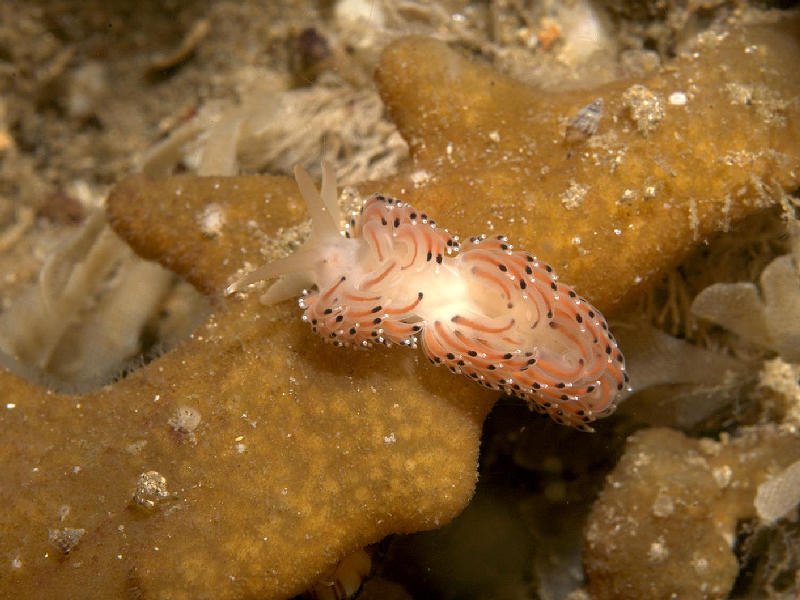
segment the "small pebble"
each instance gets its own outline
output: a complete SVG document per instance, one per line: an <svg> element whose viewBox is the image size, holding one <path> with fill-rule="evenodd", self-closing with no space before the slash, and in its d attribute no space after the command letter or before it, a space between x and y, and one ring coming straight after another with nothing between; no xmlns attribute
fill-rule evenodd
<svg viewBox="0 0 800 600"><path fill-rule="evenodd" d="M687 102L687 97L685 93L680 91L676 91L671 94L668 98L669 104L675 106L684 106Z"/></svg>

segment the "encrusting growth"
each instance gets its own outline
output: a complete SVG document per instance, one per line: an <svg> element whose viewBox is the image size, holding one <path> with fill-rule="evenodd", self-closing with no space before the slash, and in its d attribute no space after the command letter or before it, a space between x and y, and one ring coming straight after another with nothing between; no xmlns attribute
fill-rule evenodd
<svg viewBox="0 0 800 600"><path fill-rule="evenodd" d="M358 218L351 219L342 235L334 172L330 163L324 162L321 194L317 191L306 170L296 166L294 174L313 221L313 232L302 248L289 257L265 265L227 287L228 295L258 281L280 277L260 299L267 305L301 294L299 304L312 330L336 345L399 344L416 348L419 339L427 358L488 387L526 399L532 407L560 422L590 432L589 423L614 411L619 393L628 387L624 359L603 315L570 287L559 282L551 267L525 251L514 251L504 236L474 237L463 245L426 215L396 198L374 195L366 201Z"/></svg>

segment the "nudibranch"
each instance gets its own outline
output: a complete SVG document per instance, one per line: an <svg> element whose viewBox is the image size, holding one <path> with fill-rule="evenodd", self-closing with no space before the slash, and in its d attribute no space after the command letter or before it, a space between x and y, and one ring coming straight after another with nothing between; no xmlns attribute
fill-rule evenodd
<svg viewBox="0 0 800 600"><path fill-rule="evenodd" d="M620 393L629 388L624 358L602 314L569 286L559 282L551 267L527 252L515 250L504 236L472 237L465 244L436 225L432 218L399 199L376 194L365 201L359 217L351 219L342 232L333 167L324 161L320 193L305 170L296 166L295 177L312 219L312 234L299 250L288 257L264 265L227 287L228 295L258 281L278 278L260 299L267 305L299 295L303 318L317 334L336 345L399 344L415 348L420 341L427 359L471 378L481 385L525 399L532 407L559 422L590 432L589 423L614 411Z"/></svg>

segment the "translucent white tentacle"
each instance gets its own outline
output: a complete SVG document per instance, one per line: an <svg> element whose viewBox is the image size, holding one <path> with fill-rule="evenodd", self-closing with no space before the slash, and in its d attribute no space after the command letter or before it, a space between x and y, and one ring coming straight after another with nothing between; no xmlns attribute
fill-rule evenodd
<svg viewBox="0 0 800 600"><path fill-rule="evenodd" d="M296 271L284 275L274 282L260 298L260 302L265 305L270 305L279 303L289 299L299 297L303 292L303 290L309 289L314 283L311 271Z"/></svg>
<svg viewBox="0 0 800 600"><path fill-rule="evenodd" d="M332 163L327 160L322 160L322 179L320 196L323 204L328 214L334 225L336 232L339 233L341 224L341 215L338 203L337 196L336 174Z"/></svg>
<svg viewBox="0 0 800 600"><path fill-rule="evenodd" d="M340 229L338 208L336 204L336 185L332 167L326 160L323 164L323 190L328 193L321 197L307 171L299 165L294 167L294 173L299 189L311 216L313 235L320 239L330 235L338 235ZM327 204L325 195L333 198L334 211Z"/></svg>
<svg viewBox="0 0 800 600"><path fill-rule="evenodd" d="M304 288L309 288L313 283L313 278L309 272L319 253L318 242L331 236L340 237L340 212L338 208L336 178L333 166L329 161L323 161L321 193L317 189L307 171L299 165L295 167L294 172L298 187L306 204L312 220L312 234L300 249L286 258L271 262L247 274L227 287L224 294L228 295L241 290L249 284L282 276L279 280L274 283L261 298L262 303L273 304L300 294Z"/></svg>
<svg viewBox="0 0 800 600"><path fill-rule="evenodd" d="M301 272L308 271L313 263L314 259L318 257L316 246L302 247L297 251L287 257L270 262L248 273L238 280L234 282L226 288L225 294L228 295L241 290L248 285L254 283L265 280L271 279L296 272Z"/></svg>

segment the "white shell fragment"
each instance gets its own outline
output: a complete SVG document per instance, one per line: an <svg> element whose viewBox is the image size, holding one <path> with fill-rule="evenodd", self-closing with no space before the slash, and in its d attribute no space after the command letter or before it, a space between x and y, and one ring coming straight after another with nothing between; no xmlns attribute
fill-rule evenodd
<svg viewBox="0 0 800 600"><path fill-rule="evenodd" d="M687 101L687 97L685 93L681 91L676 91L671 94L668 98L669 104L673 106L682 106L686 105Z"/></svg>
<svg viewBox="0 0 800 600"><path fill-rule="evenodd" d="M761 484L758 488L755 500L755 508L760 518L768 523L772 523L785 516L800 503L800 461L796 461L788 467Z"/></svg>
<svg viewBox="0 0 800 600"><path fill-rule="evenodd" d="M581 108L577 115L568 122L565 133L565 140L570 144L584 141L596 133L600 121L603 113L603 98L597 98L591 103Z"/></svg>

